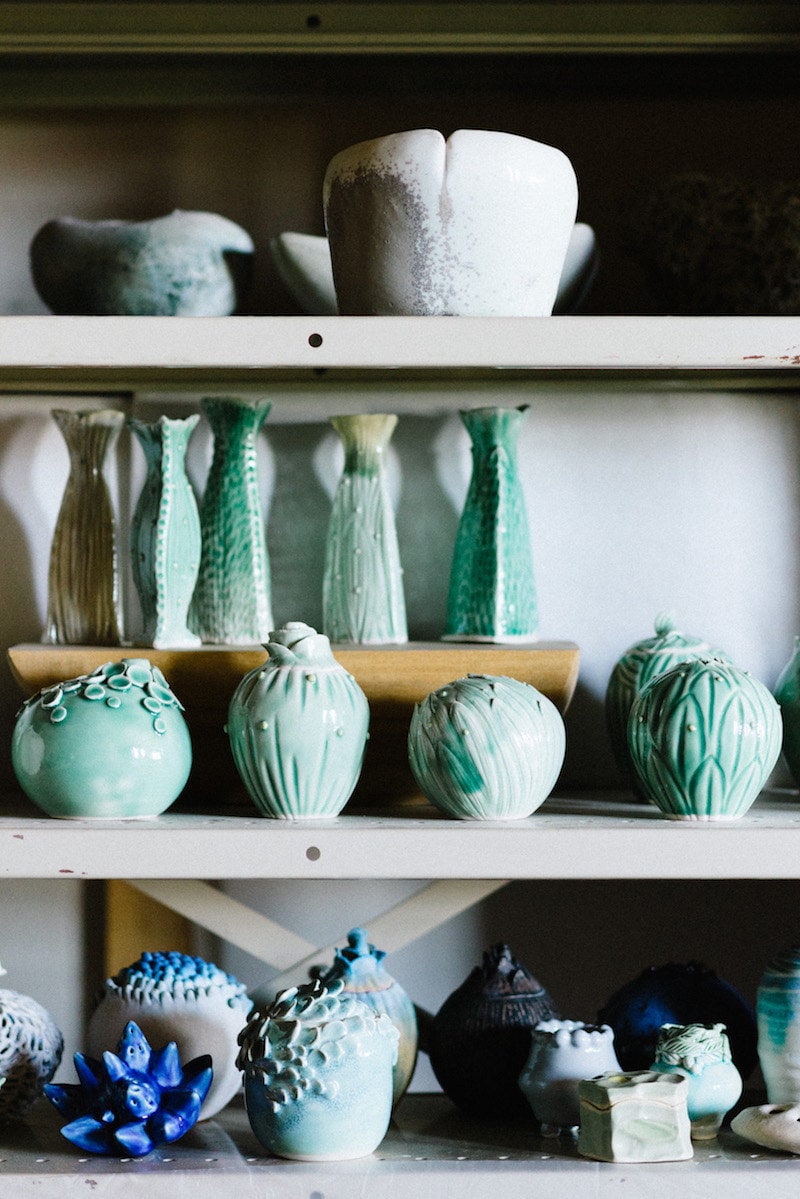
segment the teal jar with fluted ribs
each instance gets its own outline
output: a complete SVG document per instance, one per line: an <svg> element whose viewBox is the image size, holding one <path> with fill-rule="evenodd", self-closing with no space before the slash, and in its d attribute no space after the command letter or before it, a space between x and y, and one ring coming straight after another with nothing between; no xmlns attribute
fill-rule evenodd
<svg viewBox="0 0 800 1199"><path fill-rule="evenodd" d="M719 659L700 659L683 663L655 678L639 695L632 705L628 727L628 741L632 762L643 793L670 819L702 821L738 819L747 812L768 779L781 750L782 728L780 709L767 687L745 671Z"/></svg>

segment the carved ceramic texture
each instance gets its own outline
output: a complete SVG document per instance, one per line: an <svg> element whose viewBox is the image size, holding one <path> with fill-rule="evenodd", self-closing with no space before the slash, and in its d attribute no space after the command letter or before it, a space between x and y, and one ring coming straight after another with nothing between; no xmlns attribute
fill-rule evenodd
<svg viewBox="0 0 800 1199"><path fill-rule="evenodd" d="M783 725L783 738L782 747L785 758L795 784L800 786L800 637L795 637L793 655L780 674L775 687L774 694L781 710Z"/></svg>
<svg viewBox="0 0 800 1199"><path fill-rule="evenodd" d="M207 1052L213 1061L213 1078L198 1118L209 1119L225 1106L241 1088L241 1076L236 1064L238 1035L253 1007L244 985L212 963L178 952L145 952L140 959L105 981L101 997L90 1019L87 1032L88 1052L99 1058L110 1043L115 1045L132 1019L152 1045L175 1041L181 1060L191 1060Z"/></svg>
<svg viewBox="0 0 800 1199"><path fill-rule="evenodd" d="M385 452L397 421L397 416L378 414L333 417L331 422L342 439L345 455L344 469L335 494L327 532L323 587L323 617L325 634L333 641L373 644L406 642L408 636L402 575L393 510L385 472Z"/></svg>
<svg viewBox="0 0 800 1199"><path fill-rule="evenodd" d="M572 166L560 149L501 131L457 130L446 140L438 131L419 128L360 143L337 154L328 165L323 186L323 202L339 311L344 315L549 316L552 311L577 209L577 184Z"/></svg>
<svg viewBox="0 0 800 1199"><path fill-rule="evenodd" d="M348 935L348 944L346 948L336 950L333 965L320 977L326 985L339 977L344 982L345 992L358 998L376 1011L390 1017L399 1033L398 1057L393 1070L393 1104L397 1103L408 1087L416 1065L418 1044L418 1027L414 1004L401 986L389 973L383 963L385 952L369 944L365 928L354 928Z"/></svg>
<svg viewBox="0 0 800 1199"><path fill-rule="evenodd" d="M769 1101L774 1104L800 1104L800 947L792 946L781 952L769 962L760 980L757 992L756 1013L758 1032L758 1055Z"/></svg>
<svg viewBox="0 0 800 1199"><path fill-rule="evenodd" d="M219 214L178 210L150 221L82 220L66 217L49 221L38 231L30 246L32 278L40 296L53 313L71 315L227 316L234 311L250 280L254 246L245 230Z"/></svg>
<svg viewBox="0 0 800 1199"><path fill-rule="evenodd" d="M201 563L189 615L189 627L205 642L232 645L266 642L272 624L270 575L257 465L257 436L272 406L264 401L223 397L202 399L201 405L214 434L214 449L201 509Z"/></svg>
<svg viewBox="0 0 800 1199"><path fill-rule="evenodd" d="M157 816L173 803L187 782L192 760L191 741L181 706L160 670L145 659L130 658L101 665L93 673L49 686L25 702L17 715L12 738L12 764L21 788L48 815L64 818L130 818Z"/></svg>
<svg viewBox="0 0 800 1199"><path fill-rule="evenodd" d="M688 661L657 677L641 692L632 707L629 722L629 748L642 790L668 818L687 820L738 819L748 810L764 785L781 751L781 711L767 688L744 671L718 660Z"/></svg>
<svg viewBox="0 0 800 1199"><path fill-rule="evenodd" d="M554 704L530 684L501 676L469 675L433 692L413 711L408 740L410 768L425 797L451 817L480 820L520 819L529 815L541 805L553 789L564 760L566 744L564 721Z"/></svg>
<svg viewBox="0 0 800 1199"><path fill-rule="evenodd" d="M201 547L200 519L194 493L185 472L185 456L189 438L199 419L199 413L183 419L161 418L152 424L131 419L129 424L141 444L147 464L147 473L133 516L131 530L131 555L134 581L143 613L143 643L159 648L185 648L200 644L200 638L187 627L188 611L199 571Z"/></svg>
<svg viewBox="0 0 800 1199"><path fill-rule="evenodd" d="M104 472L105 463L116 442L125 417L116 410L95 410L83 412L55 409L52 414L65 439L69 453L70 469L51 545L48 580L48 606L45 641L63 644L116 645L120 644L119 593L119 572L114 512Z"/></svg>
<svg viewBox="0 0 800 1199"><path fill-rule="evenodd" d="M636 781L629 753L627 731L631 705L638 694L652 679L682 662L699 658L717 658L729 662L729 656L702 639L685 635L675 628L674 619L670 613L661 613L655 619L655 636L641 640L628 648L612 670L605 697L605 709L608 732L618 769L627 783L635 785Z"/></svg>
<svg viewBox="0 0 800 1199"><path fill-rule="evenodd" d="M376 1012L346 990L342 978L326 984L317 979L310 983L282 992L268 1008L255 1010L240 1035L239 1069L244 1072L247 1111L254 1134L269 1152L297 1160L347 1159L372 1153L387 1132L392 1108L392 1068L396 1058L399 1033L389 1016Z"/></svg>
<svg viewBox="0 0 800 1199"><path fill-rule="evenodd" d="M253 801L263 816L288 819L336 817L351 796L360 773L368 734L369 708L366 697L354 678L335 661L328 638L301 622L291 622L271 634L266 663L243 676L229 704L227 727L234 762Z"/></svg>
<svg viewBox="0 0 800 1199"><path fill-rule="evenodd" d="M576 1128L580 1120L578 1087L581 1080L620 1069L613 1047L613 1030L607 1025L591 1025L578 1021L551 1019L537 1023L531 1034L531 1047L528 1059L520 1075L519 1083L545 1135Z"/></svg>
<svg viewBox="0 0 800 1199"><path fill-rule="evenodd" d="M0 1121L8 1121L22 1118L29 1108L42 1093L43 1087L53 1076L60 1063L63 1049L63 1037L49 1012L31 997L12 990L0 989L0 1104Z"/></svg>
<svg viewBox="0 0 800 1199"><path fill-rule="evenodd" d="M196 1121L212 1078L212 1059L206 1054L182 1066L176 1044L172 1041L159 1050L153 1050L133 1020L126 1027L114 1053L106 1049L99 1061L79 1053L74 1055L74 1063L79 1082L72 1084L47 1084L45 1094L68 1122L61 1130L63 1136L82 1150L105 1156L144 1156L159 1145L172 1143L182 1137Z"/></svg>
<svg viewBox="0 0 800 1199"><path fill-rule="evenodd" d="M700 1024L679 1025L663 1024L657 1044L652 1070L659 1072L680 1072L686 1075L688 1082L687 1106L691 1125L691 1135L694 1140L710 1139L716 1135L724 1117L738 1101L742 1092L742 1078L733 1062L728 1038L722 1023L712 1025Z"/></svg>
<svg viewBox="0 0 800 1199"><path fill-rule="evenodd" d="M650 1071L637 1071L624 1074L613 1072L579 1083L580 1113L579 1154L596 1160L623 1162L652 1162L686 1160L693 1157L687 1106L688 1082L683 1074L666 1074Z"/></svg>
<svg viewBox="0 0 800 1199"><path fill-rule="evenodd" d="M538 631L538 608L527 513L517 465L517 438L528 407L512 409L482 408L460 413L472 440L472 475L457 532L450 573L445 639L502 642L532 639Z"/></svg>

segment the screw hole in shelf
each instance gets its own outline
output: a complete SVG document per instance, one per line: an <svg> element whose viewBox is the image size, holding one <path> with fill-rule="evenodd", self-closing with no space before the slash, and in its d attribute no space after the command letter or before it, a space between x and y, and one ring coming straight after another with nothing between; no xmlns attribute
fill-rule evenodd
<svg viewBox="0 0 800 1199"><path fill-rule="evenodd" d="M316 14L310 14L306 19L306 26L310 29L316 29L320 27L322 23L322 19L320 15Z"/></svg>
<svg viewBox="0 0 800 1199"><path fill-rule="evenodd" d="M309 846L306 851L306 858L310 861L318 861L321 856L321 850L315 846Z"/></svg>
<svg viewBox="0 0 800 1199"><path fill-rule="evenodd" d="M314 332L308 338L308 344L313 348L319 348L323 343L323 338L321 334Z"/></svg>

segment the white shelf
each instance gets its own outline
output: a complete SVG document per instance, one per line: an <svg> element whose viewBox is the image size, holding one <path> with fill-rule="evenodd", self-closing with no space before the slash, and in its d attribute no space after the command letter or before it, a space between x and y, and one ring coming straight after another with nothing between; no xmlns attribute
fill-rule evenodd
<svg viewBox="0 0 800 1199"><path fill-rule="evenodd" d="M446 317L220 317L0 317L0 390L94 391L207 387L263 389L278 380L316 380L323 390L338 376L365 378L396 372L407 378L490 377L585 378L654 377L674 387L676 379L692 378L705 387L721 383L737 387L796 387L800 378L800 317L639 317L458 318Z"/></svg>
<svg viewBox="0 0 800 1199"><path fill-rule="evenodd" d="M196 1126L180 1141L139 1160L90 1157L69 1146L59 1135L59 1117L44 1101L35 1107L28 1125L4 1128L0 1141L0 1184L7 1195L57 1199L91 1195L95 1199L134 1193L144 1199L168 1199L191 1194L194 1199L278 1195L283 1199L346 1199L369 1192L383 1199L441 1199L441 1195L457 1193L460 1199L485 1199L497 1190L513 1199L539 1194L548 1199L605 1199L629 1192L632 1196L682 1194L711 1199L724 1192L726 1199L795 1199L797 1192L797 1158L760 1149L724 1130L720 1138L695 1146L695 1157L685 1162L625 1165L593 1162L579 1157L571 1137L543 1138L524 1127L496 1127L465 1119L444 1097L409 1094L402 1100L385 1140L371 1157L336 1163L293 1163L268 1156L253 1135L240 1102L235 1101L214 1120Z"/></svg>
<svg viewBox="0 0 800 1199"><path fill-rule="evenodd" d="M611 798L552 797L528 820L504 822L464 822L439 818L431 808L410 806L404 816L346 815L331 820L286 822L262 818L252 810L230 815L165 814L153 820L61 821L27 814L0 818L0 878L231 879L235 878L388 879L518 879L557 878L637 879L646 871L647 878L680 879L800 878L800 799L795 792L763 794L745 818L731 823L688 823L665 820L652 806Z"/></svg>

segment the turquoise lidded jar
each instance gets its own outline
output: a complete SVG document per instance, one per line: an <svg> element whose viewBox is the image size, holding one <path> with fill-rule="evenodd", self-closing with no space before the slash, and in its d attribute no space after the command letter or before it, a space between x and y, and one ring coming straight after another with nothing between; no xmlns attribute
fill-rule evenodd
<svg viewBox="0 0 800 1199"><path fill-rule="evenodd" d="M302 622L290 622L271 633L266 646L268 660L244 676L233 694L228 711L227 729L235 765L255 805L263 816L288 819L326 818L338 815L354 791L361 769L369 728L369 702L354 678L335 660L328 638Z"/></svg>
<svg viewBox="0 0 800 1199"><path fill-rule="evenodd" d="M666 1024L662 1026L656 1046L655 1059L651 1067L654 1072L684 1074L688 1081L687 1107L693 1140L703 1140L715 1137L725 1116L739 1100L743 1087L741 1075L733 1062L727 1034L723 1024L698 1024Z"/></svg>
<svg viewBox="0 0 800 1199"><path fill-rule="evenodd" d="M392 1107L392 1068L397 1055L398 1032L391 1019L347 992L342 978L327 983L317 980L280 993L269 1007L255 1009L239 1036L240 1050L237 1063L244 1076L246 1110L254 1135L270 1153L297 1161L343 1160L370 1155L378 1146L388 1130Z"/></svg>
<svg viewBox="0 0 800 1199"><path fill-rule="evenodd" d="M413 1003L403 988L388 972L383 962L386 953L370 944L365 929L355 928L348 933L348 944L346 948L336 950L333 964L320 978L327 984L338 978L343 981L346 994L353 995L377 1011L388 1015L398 1029L399 1039L397 1060L393 1070L393 1104L397 1103L408 1087L416 1064L418 1044L418 1031L416 1013Z"/></svg>
<svg viewBox="0 0 800 1199"><path fill-rule="evenodd" d="M553 702L531 685L509 677L471 674L431 693L414 708L407 741L411 770L424 795L447 815L462 819L491 820L526 818L542 804L554 787L564 761L566 742L564 721Z"/></svg>
<svg viewBox="0 0 800 1199"><path fill-rule="evenodd" d="M49 686L25 702L17 716L12 738L12 762L18 781L28 797L50 816L65 818L132 818L157 816L178 798L188 779L192 758L190 737L181 706L160 670L144 658L128 658L104 664L92 673Z"/></svg>
<svg viewBox="0 0 800 1199"><path fill-rule="evenodd" d="M638 694L652 679L684 661L700 658L716 658L727 661L729 656L703 639L684 634L675 627L675 621L672 613L664 612L657 615L654 624L655 635L641 640L630 646L616 663L610 676L605 698L606 723L613 753L620 773L627 784L636 785L628 747L627 731L631 705Z"/></svg>
<svg viewBox="0 0 800 1199"><path fill-rule="evenodd" d="M782 731L780 710L766 686L746 672L718 659L697 659L683 663L656 677L641 691L631 707L628 730L631 757L642 791L670 819L701 821L738 819L747 812L769 777L780 752Z"/></svg>

